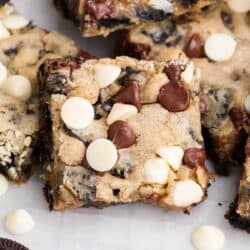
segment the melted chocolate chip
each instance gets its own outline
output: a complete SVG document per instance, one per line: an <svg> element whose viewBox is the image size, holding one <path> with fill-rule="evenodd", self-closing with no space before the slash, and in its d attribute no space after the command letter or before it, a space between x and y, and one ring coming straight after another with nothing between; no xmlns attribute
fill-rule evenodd
<svg viewBox="0 0 250 250"><path fill-rule="evenodd" d="M120 121L118 121L114 122L110 127L108 131L108 139L110 140L116 145L117 149L127 148L131 146L136 143L136 136L134 132L127 122L118 120Z"/></svg>
<svg viewBox="0 0 250 250"><path fill-rule="evenodd" d="M176 64L172 64L168 65L164 70L164 71L170 80L170 81L175 82L179 82L179 81L181 77L181 73L185 70L185 66L184 65Z"/></svg>
<svg viewBox="0 0 250 250"><path fill-rule="evenodd" d="M247 121L247 115L245 111L242 108L234 107L230 109L229 112L230 117L234 125L237 130L241 129Z"/></svg>
<svg viewBox="0 0 250 250"><path fill-rule="evenodd" d="M185 150L183 160L184 164L191 168L195 168L199 166L204 166L204 165L206 158L205 150L204 149L194 148L190 148Z"/></svg>
<svg viewBox="0 0 250 250"><path fill-rule="evenodd" d="M100 20L104 18L110 18L114 17L115 8L112 0L87 0L85 3L85 11L95 20Z"/></svg>
<svg viewBox="0 0 250 250"><path fill-rule="evenodd" d="M188 91L187 91L185 87L177 83L173 83L171 80L170 82L162 86L160 90L159 97L159 101L161 105L169 111L172 112L180 112L185 110L188 108L190 100L190 96Z"/></svg>
<svg viewBox="0 0 250 250"><path fill-rule="evenodd" d="M133 79L128 79L124 87L121 88L121 89L116 96L112 99L114 103L121 103L134 105L139 110L141 109L140 96L139 89L140 91L138 81Z"/></svg>
<svg viewBox="0 0 250 250"><path fill-rule="evenodd" d="M203 40L199 34L195 33L191 36L191 37L187 44L186 45L184 49L184 51L189 58L199 58L203 56L204 56Z"/></svg>

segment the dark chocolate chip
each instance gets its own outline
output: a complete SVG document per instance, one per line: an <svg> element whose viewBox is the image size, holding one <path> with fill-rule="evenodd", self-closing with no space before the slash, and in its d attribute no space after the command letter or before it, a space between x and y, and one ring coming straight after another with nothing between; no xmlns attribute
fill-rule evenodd
<svg viewBox="0 0 250 250"><path fill-rule="evenodd" d="M47 79L46 78L46 82L47 92L50 94L62 94L66 95L69 91L70 90L66 76L57 73L49 75Z"/></svg>
<svg viewBox="0 0 250 250"><path fill-rule="evenodd" d="M170 14L165 11L152 8L138 8L137 10L136 8L136 13L137 17L141 19L143 21L161 21L165 19L169 16L169 15ZM168 11L171 12L171 11L172 10Z"/></svg>
<svg viewBox="0 0 250 250"><path fill-rule="evenodd" d="M164 70L164 71L170 80L170 81L175 82L179 82L179 81L181 77L181 73L185 70L185 66L180 64L174 64L172 63L168 65Z"/></svg>
<svg viewBox="0 0 250 250"><path fill-rule="evenodd" d="M120 189L114 189L113 192L114 197L115 196L119 195L120 191Z"/></svg>
<svg viewBox="0 0 250 250"><path fill-rule="evenodd" d="M114 17L115 12L115 8L112 0L89 0L85 1L85 11L95 20L101 20L99 19Z"/></svg>
<svg viewBox="0 0 250 250"><path fill-rule="evenodd" d="M229 112L230 117L234 125L237 130L241 129L247 121L247 115L245 111L242 108L234 107L230 109Z"/></svg>
<svg viewBox="0 0 250 250"><path fill-rule="evenodd" d="M199 34L195 33L191 36L191 38L190 39L186 45L184 49L184 51L189 58L199 58L204 56L203 40Z"/></svg>
<svg viewBox="0 0 250 250"><path fill-rule="evenodd" d="M0 238L0 250L29 250L28 248L20 244L15 241L4 238Z"/></svg>
<svg viewBox="0 0 250 250"><path fill-rule="evenodd" d="M185 150L183 160L184 164L191 168L195 168L199 166L204 166L206 158L205 150L204 149L194 148L190 148Z"/></svg>
<svg viewBox="0 0 250 250"><path fill-rule="evenodd" d="M114 103L121 103L134 105L139 110L141 109L140 96L140 92L139 94L140 88L137 80L131 79L129 79L125 84L125 86L121 88L121 89L116 96L112 99Z"/></svg>
<svg viewBox="0 0 250 250"><path fill-rule="evenodd" d="M131 146L136 143L136 136L134 132L127 122L119 120L111 124L111 125L108 131L108 139L110 140L116 145L117 149L127 148Z"/></svg>
<svg viewBox="0 0 250 250"><path fill-rule="evenodd" d="M4 50L4 54L7 56L9 56L16 55L18 51L18 48L16 47L14 48L12 48Z"/></svg>
<svg viewBox="0 0 250 250"><path fill-rule="evenodd" d="M169 82L161 87L159 95L159 101L161 105L169 111L172 112L180 112L185 110L188 108L190 101L190 95L188 91L187 91L185 87L177 83Z"/></svg>
<svg viewBox="0 0 250 250"><path fill-rule="evenodd" d="M196 4L199 0L182 0L181 3L182 6L186 8L187 8L192 5Z"/></svg>

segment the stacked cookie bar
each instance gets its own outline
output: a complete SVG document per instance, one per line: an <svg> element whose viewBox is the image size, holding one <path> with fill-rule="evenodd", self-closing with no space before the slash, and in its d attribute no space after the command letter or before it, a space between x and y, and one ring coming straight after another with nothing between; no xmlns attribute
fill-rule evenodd
<svg viewBox="0 0 250 250"><path fill-rule="evenodd" d="M210 4L215 2L215 0L138 0L134 1L114 0L54 0L55 4L62 10L65 15L73 20L79 28L81 33L86 37L89 36L94 36L101 35L106 36L113 31L131 27L136 24L153 21L160 21L165 19L170 15L175 15L177 16L187 12L194 12Z"/></svg>
<svg viewBox="0 0 250 250"><path fill-rule="evenodd" d="M40 28L35 26L23 16L16 12L13 6L7 1L1 1L0 14L0 111L1 115L0 130L0 172L8 176L11 180L19 183L27 180L31 174L33 170L34 161L37 154L37 146L39 126L38 103L38 89L36 75L40 64L47 59L62 56L77 56L80 52L73 41L56 32L48 32Z"/></svg>
<svg viewBox="0 0 250 250"><path fill-rule="evenodd" d="M49 151L50 159L46 168L45 178L47 182L45 192L52 209L59 210L84 206L96 206L101 207L113 204L140 201L145 201L164 207L180 209L187 209L203 200L205 196L209 178L209 174L204 165L205 155L201 133L199 106L199 90L200 73L188 59L177 59L164 62L140 61L126 57L119 57L115 59L107 59L91 60L81 63L77 60L49 60L40 68L39 75L41 102L44 112L41 117L47 124L42 139L50 146ZM185 77L188 71L190 77Z"/></svg>

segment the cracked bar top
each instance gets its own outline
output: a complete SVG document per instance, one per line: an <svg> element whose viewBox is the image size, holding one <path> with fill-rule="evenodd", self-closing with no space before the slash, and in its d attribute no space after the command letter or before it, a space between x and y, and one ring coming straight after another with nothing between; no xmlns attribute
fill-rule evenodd
<svg viewBox="0 0 250 250"><path fill-rule="evenodd" d="M11 180L19 183L26 181L31 174L33 170L34 159L33 155L37 154L36 149L39 125L38 120L38 109L37 82L36 77L39 66L46 59L62 56L78 56L79 50L76 46L73 41L56 32L49 32L35 26L28 19L16 12L12 5L1 1L0 14L0 111L1 115L0 122L0 171L8 176Z"/></svg>
<svg viewBox="0 0 250 250"><path fill-rule="evenodd" d="M213 155L218 164L217 169L220 174L227 174L231 163L240 162L244 161L244 145L248 132L250 121L249 122L250 102L250 87L249 83L250 71L250 52L249 48L250 40L250 25L249 12L240 13L236 12L226 4L222 4L214 6L206 10L194 20L190 20L190 17L175 19L171 18L158 24L151 23L142 25L133 30L127 31L119 45L122 48L120 54L124 54L130 56L142 59L158 59L163 60L175 55L179 56L179 50L184 51L186 55L193 59L195 65L201 69L202 75L201 83L202 95L201 103L202 123L206 131L205 142L209 144L207 148Z"/></svg>
<svg viewBox="0 0 250 250"><path fill-rule="evenodd" d="M66 60L49 60L40 69L39 77L40 81L41 105L44 112L42 117L47 123L42 137L50 147L45 154L50 155L50 161L46 166L45 178L47 182L45 192L51 208L57 210L85 206L107 206L112 204L132 202L142 200L164 207L178 209L187 209L204 199L208 183L209 175L204 165L205 155L201 133L199 106L199 87L200 73L191 62L186 59L163 62L140 61L127 57L119 57L115 59L88 60L84 63ZM190 78L186 78L186 72L192 72Z"/></svg>
<svg viewBox="0 0 250 250"><path fill-rule="evenodd" d="M123 29L142 22L155 21L160 21L166 19L166 17L172 14L175 15L179 15L188 12L194 12L216 1L212 0L140 0L134 1L112 0L54 0L55 4L63 11L66 16L74 20L84 37L85 36L94 36L101 35L106 36L113 31Z"/></svg>

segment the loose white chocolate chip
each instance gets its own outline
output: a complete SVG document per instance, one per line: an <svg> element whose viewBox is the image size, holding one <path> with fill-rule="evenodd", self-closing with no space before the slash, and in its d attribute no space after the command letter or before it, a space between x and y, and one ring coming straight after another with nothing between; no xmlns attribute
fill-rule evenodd
<svg viewBox="0 0 250 250"><path fill-rule="evenodd" d="M30 214L26 211L22 209L18 209L18 210L13 211L8 214L7 215L4 220L4 225L7 231L12 234L19 235L24 234L32 230L34 226L34 222L33 219Z"/></svg>
<svg viewBox="0 0 250 250"><path fill-rule="evenodd" d="M203 196L203 191L202 189L195 181L191 180L185 180L183 181L178 181L175 186L173 192L173 201L176 206L181 207L186 207L192 205L193 203L197 203L201 201Z"/></svg>
<svg viewBox="0 0 250 250"><path fill-rule="evenodd" d="M8 182L6 178L1 173L0 175L0 196L4 195L7 191L8 189Z"/></svg>
<svg viewBox="0 0 250 250"><path fill-rule="evenodd" d="M223 249L225 238L224 233L218 228L214 226L208 225L204 225L197 229L192 235L192 242L194 246L197 250L219 250Z"/></svg>
<svg viewBox="0 0 250 250"><path fill-rule="evenodd" d="M169 167L165 161L159 158L157 159L158 158L154 159L151 159L147 161L146 162L143 169L142 176L143 174L143 179L145 183L149 183L166 184L168 180L169 172Z"/></svg>
<svg viewBox="0 0 250 250"><path fill-rule="evenodd" d="M10 37L10 33L9 32L0 20L0 40L5 39L9 37Z"/></svg>
<svg viewBox="0 0 250 250"><path fill-rule="evenodd" d="M250 114L250 95L248 95L245 99L245 108L248 114L249 112Z"/></svg>
<svg viewBox="0 0 250 250"><path fill-rule="evenodd" d="M94 141L88 146L86 154L87 161L90 166L95 170L99 172L105 172L111 170L117 161L118 159L118 155L116 147L112 142L106 139L101 138Z"/></svg>
<svg viewBox="0 0 250 250"><path fill-rule="evenodd" d="M182 163L183 155L184 155L184 151L181 147L177 146L171 146L167 147L164 147L160 148L157 150L157 154L163 158L174 170L178 170Z"/></svg>
<svg viewBox="0 0 250 250"><path fill-rule="evenodd" d="M7 79L8 71L5 65L0 62L0 88L1 88L3 84L6 80Z"/></svg>
<svg viewBox="0 0 250 250"><path fill-rule="evenodd" d="M98 63L100 64L96 64L94 68L95 72L95 79L98 84L100 88L104 88L113 83L119 76L121 72L121 68L117 66L113 65L102 64Z"/></svg>
<svg viewBox="0 0 250 250"><path fill-rule="evenodd" d="M7 78L7 79L3 84L2 88L5 93L11 96L19 99L25 101L29 99L31 95L32 90L30 80L25 77L21 75L12 75Z"/></svg>
<svg viewBox="0 0 250 250"><path fill-rule="evenodd" d="M191 84L193 80L194 72L194 65L195 64L191 63L187 65L185 69L181 74L181 80L188 84Z"/></svg>
<svg viewBox="0 0 250 250"><path fill-rule="evenodd" d="M138 112L137 108L133 105L119 103L115 103L117 104L114 104L107 118L107 121L108 125L109 125L118 120L123 120L127 119L132 116L136 115Z"/></svg>
<svg viewBox="0 0 250 250"><path fill-rule="evenodd" d="M237 44L234 38L227 34L221 33L215 33L210 36L206 41L204 46L206 55L212 60L215 61L225 61L231 58L233 55Z"/></svg>
<svg viewBox="0 0 250 250"><path fill-rule="evenodd" d="M94 119L94 109L90 102L87 100L83 98L79 97L71 97L64 103L61 109L61 117L63 121L68 128L78 130L83 129L87 127L91 124Z"/></svg>
<svg viewBox="0 0 250 250"><path fill-rule="evenodd" d="M173 10L173 6L171 2L172 1L166 0L150 0L149 2L149 6L150 4L154 9L161 10L162 10L167 13L171 13Z"/></svg>
<svg viewBox="0 0 250 250"><path fill-rule="evenodd" d="M6 28L13 30L16 30L21 29L28 25L30 21L25 17L19 14L12 14L12 15L5 17L2 21Z"/></svg>
<svg viewBox="0 0 250 250"><path fill-rule="evenodd" d="M250 9L250 1L248 0L228 0L227 2L229 6L233 11L243 13L248 12Z"/></svg>

